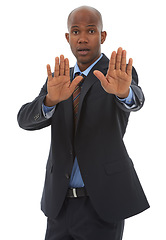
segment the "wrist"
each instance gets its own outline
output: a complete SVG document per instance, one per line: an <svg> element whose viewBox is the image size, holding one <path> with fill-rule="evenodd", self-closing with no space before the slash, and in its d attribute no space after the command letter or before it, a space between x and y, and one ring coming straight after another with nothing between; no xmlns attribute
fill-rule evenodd
<svg viewBox="0 0 166 240"><path fill-rule="evenodd" d="M44 101L44 105L48 107L52 107L58 104L59 102L56 100L49 99L51 98L47 95L49 94L47 94Z"/></svg>
<svg viewBox="0 0 166 240"><path fill-rule="evenodd" d="M128 97L129 96L130 88L123 94L118 94L117 97L121 99L124 99Z"/></svg>

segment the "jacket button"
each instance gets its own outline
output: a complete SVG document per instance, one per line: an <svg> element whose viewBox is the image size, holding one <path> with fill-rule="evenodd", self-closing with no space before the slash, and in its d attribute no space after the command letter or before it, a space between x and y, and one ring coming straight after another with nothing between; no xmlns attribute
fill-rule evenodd
<svg viewBox="0 0 166 240"><path fill-rule="evenodd" d="M67 179L70 179L70 177L68 173L66 173L65 176Z"/></svg>
<svg viewBox="0 0 166 240"><path fill-rule="evenodd" d="M73 155L73 153L71 149L70 151L70 155Z"/></svg>

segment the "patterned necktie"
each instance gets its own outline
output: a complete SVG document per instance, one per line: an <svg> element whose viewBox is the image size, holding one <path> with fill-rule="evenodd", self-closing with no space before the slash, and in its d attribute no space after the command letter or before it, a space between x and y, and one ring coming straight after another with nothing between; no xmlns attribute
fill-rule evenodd
<svg viewBox="0 0 166 240"><path fill-rule="evenodd" d="M76 127L77 116L79 103L79 102L81 90L81 87L84 79L83 79L76 88L73 93L73 102L74 116L74 121ZM79 75L79 73L77 73L76 72L75 77ZM81 74L81 76L85 77L85 75Z"/></svg>

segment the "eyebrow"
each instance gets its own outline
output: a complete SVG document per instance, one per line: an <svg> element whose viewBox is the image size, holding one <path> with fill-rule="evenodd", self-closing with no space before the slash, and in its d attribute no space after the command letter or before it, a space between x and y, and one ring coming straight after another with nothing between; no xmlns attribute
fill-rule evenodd
<svg viewBox="0 0 166 240"><path fill-rule="evenodd" d="M92 24L88 25L85 27L96 27L96 25Z"/></svg>
<svg viewBox="0 0 166 240"><path fill-rule="evenodd" d="M78 28L78 26L76 25L74 26L70 27L72 28Z"/></svg>
<svg viewBox="0 0 166 240"><path fill-rule="evenodd" d="M85 27L96 27L96 25L92 24L90 24ZM79 28L79 26L77 25L75 25L70 28Z"/></svg>

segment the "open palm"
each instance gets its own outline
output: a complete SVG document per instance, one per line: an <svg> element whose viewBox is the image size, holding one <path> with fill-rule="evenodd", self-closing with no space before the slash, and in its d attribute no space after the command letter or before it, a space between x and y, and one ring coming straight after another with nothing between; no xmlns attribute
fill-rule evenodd
<svg viewBox="0 0 166 240"><path fill-rule="evenodd" d="M49 64L47 66L48 81L47 82L47 89L48 93L45 100L45 105L48 106L53 106L60 102L65 100L69 98L72 94L74 92L75 88L82 79L82 77L80 76L76 77L71 84L70 77L69 60L66 58L65 60L63 55L61 55L60 58L60 63L59 61L59 57L56 57L55 60L54 76L52 76L51 68Z"/></svg>
<svg viewBox="0 0 166 240"><path fill-rule="evenodd" d="M126 51L121 48L119 48L117 52L112 52L111 58L109 64L109 68L105 77L103 74L103 73L97 70L94 71L94 75L101 81L101 84L105 91L109 93L113 94L119 97L120 98L125 98L127 97L129 93L129 89L132 79L132 59L130 58L127 67L126 64Z"/></svg>

